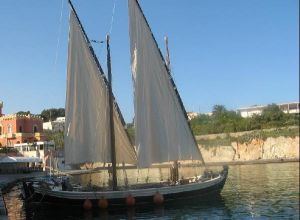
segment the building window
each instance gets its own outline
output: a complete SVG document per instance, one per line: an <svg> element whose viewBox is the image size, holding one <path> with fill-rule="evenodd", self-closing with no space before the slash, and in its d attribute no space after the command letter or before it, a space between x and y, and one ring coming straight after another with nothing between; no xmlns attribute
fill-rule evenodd
<svg viewBox="0 0 300 220"><path fill-rule="evenodd" d="M19 126L19 132L22 132L22 126Z"/></svg>
<svg viewBox="0 0 300 220"><path fill-rule="evenodd" d="M34 125L33 128L33 133L36 133L38 130L36 125Z"/></svg>
<svg viewBox="0 0 300 220"><path fill-rule="evenodd" d="M9 124L7 130L8 128L8 132L6 133L11 134L12 132L12 125Z"/></svg>

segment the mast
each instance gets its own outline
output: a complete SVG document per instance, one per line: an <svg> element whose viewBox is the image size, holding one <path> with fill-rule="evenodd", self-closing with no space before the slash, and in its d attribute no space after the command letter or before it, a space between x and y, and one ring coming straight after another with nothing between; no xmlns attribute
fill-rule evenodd
<svg viewBox="0 0 300 220"><path fill-rule="evenodd" d="M168 38L166 35L164 39L165 40L166 52L167 53L166 56L166 64L168 68L169 72L171 72L170 61L169 49L168 44Z"/></svg>
<svg viewBox="0 0 300 220"><path fill-rule="evenodd" d="M175 94L177 97L181 108L184 114L186 120L194 142L197 147L197 149L199 152L201 159L201 161L204 166L206 165L199 148L193 132L191 128L190 122L189 122L188 118L187 113L184 106L181 98L178 91L175 83L172 76L169 68L167 65L165 65L167 72L169 76L170 81L173 87ZM164 60L164 58L159 48L156 40L153 34L149 24L138 1L136 0L136 2L143 16L150 31L156 46L158 50L162 60ZM166 64L166 62L164 63Z"/></svg>
<svg viewBox="0 0 300 220"><path fill-rule="evenodd" d="M109 108L110 128L110 132L111 150L111 154L112 172L113 190L116 190L117 188L117 184L116 165L116 161L115 142L114 126L113 115L113 102L112 87L112 83L111 64L110 51L110 47L109 43L110 37L109 35L106 36L107 46L107 62L108 80L109 100Z"/></svg>
<svg viewBox="0 0 300 220"><path fill-rule="evenodd" d="M179 180L179 174L178 176L179 172L178 165L178 160L174 160L173 162L173 166L171 167L172 173L171 172L172 181L175 182ZM168 43L168 37L166 36L164 37L166 49L166 55L165 62L169 72L171 73L170 58Z"/></svg>
<svg viewBox="0 0 300 220"><path fill-rule="evenodd" d="M98 59L97 58L95 53L91 45L91 43L83 27L75 9L71 1L72 0L68 0L70 6L73 11L74 12L78 22L81 30L86 40L90 51L99 70L102 78L107 86L108 86L108 83L106 77L105 79L104 71L103 71ZM123 126L127 125L126 124L126 123L121 112L117 102L115 102L114 105L118 114L119 119L120 119ZM112 97L114 101L115 99L113 94L112 92ZM127 135L129 138L128 132Z"/></svg>
<svg viewBox="0 0 300 220"><path fill-rule="evenodd" d="M66 121L66 125L68 132L65 132L65 140L67 143L65 149L68 155L66 160L68 164L73 164L91 162L102 162L111 163L110 135L110 131L109 127L110 121L108 110L109 106L109 89L108 80L97 58L90 41L82 25L71 0L68 0L71 9L70 16L69 51L68 62L67 94L66 103L66 109L68 109ZM114 125L115 146L116 162L124 162L132 164L136 164L136 152L130 141L129 136L125 129L125 123L124 119L113 94L111 94L113 104L111 109L113 113ZM77 132L80 132L83 143L78 140ZM99 131L92 135L88 131L90 130ZM77 116L85 117L83 120ZM89 96L88 100L85 95ZM89 114L85 113L89 110ZM108 112L105 114L102 112Z"/></svg>
<svg viewBox="0 0 300 220"><path fill-rule="evenodd" d="M168 71L171 82L174 87L175 92L178 98L181 105L182 109L185 114L187 122L193 137L193 140L195 143L197 147L198 145L192 130L191 127L189 120L188 120L186 111L178 92L174 81L171 74L170 56L169 51L168 38L166 35L164 39L165 40L166 52L166 61L165 59L166 68ZM205 163L201 153L200 151L201 159L201 161L205 167ZM153 33L152 36L154 37ZM176 163L178 162L177 160ZM150 26L149 27L150 29ZM178 170L178 167L177 168Z"/></svg>

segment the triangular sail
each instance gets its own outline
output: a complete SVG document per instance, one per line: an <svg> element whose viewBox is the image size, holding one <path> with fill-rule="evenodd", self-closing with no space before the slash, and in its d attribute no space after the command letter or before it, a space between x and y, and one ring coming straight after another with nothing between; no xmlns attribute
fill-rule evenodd
<svg viewBox="0 0 300 220"><path fill-rule="evenodd" d="M175 85L167 69L161 53L153 36L149 26L136 0L129 0L129 24L130 32L131 62L134 87L135 109L136 146L138 153L138 165L141 167L147 167L154 163L158 163L175 160L187 160L191 159L203 161L202 157L188 123L186 119L186 113L176 90Z"/></svg>
<svg viewBox="0 0 300 220"><path fill-rule="evenodd" d="M65 136L65 161L69 164L76 164L88 162L111 162L110 144L109 113L108 92L107 81L99 64L94 55L93 51L77 16L73 10L70 11L70 29L69 38L68 63L66 109ZM136 154L133 147L130 142L124 127L123 119L115 102L113 111L114 125L115 130L116 160L119 163L125 162L126 163L136 164Z"/></svg>

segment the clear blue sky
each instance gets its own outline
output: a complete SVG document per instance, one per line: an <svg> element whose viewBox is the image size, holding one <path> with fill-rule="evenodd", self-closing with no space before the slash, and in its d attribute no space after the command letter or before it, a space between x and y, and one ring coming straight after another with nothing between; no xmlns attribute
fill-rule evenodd
<svg viewBox="0 0 300 220"><path fill-rule="evenodd" d="M140 0L141 5L163 54L165 55L164 36L168 34L173 75L187 111L210 112L214 104L222 104L231 109L257 104L279 103L299 100L299 0L156 0ZM4 101L4 114L10 114L21 110L39 113L44 109L64 107L65 98L69 8L66 0L43 1L39 0L0 0L0 100ZM110 27L113 6L116 1L114 20L111 35L113 82L113 89L126 121L131 121L133 116L133 96L130 67L127 0L72 0L90 39L103 40ZM103 68L106 71L105 46L93 44Z"/></svg>

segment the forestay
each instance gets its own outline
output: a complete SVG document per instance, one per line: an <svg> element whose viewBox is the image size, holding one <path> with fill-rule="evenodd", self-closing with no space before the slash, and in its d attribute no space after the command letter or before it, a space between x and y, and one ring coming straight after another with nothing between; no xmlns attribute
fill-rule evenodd
<svg viewBox="0 0 300 220"><path fill-rule="evenodd" d="M198 160L203 160L185 116L185 111L183 107L180 103L180 97L174 90L175 85L172 85L171 77L168 72L164 61L159 49L146 20L136 0L129 0L129 21L130 35L131 57L131 63L134 87L135 113L136 143L138 154L138 165L141 167L147 167L154 163L158 163L175 160L187 160L191 159Z"/></svg>
<svg viewBox="0 0 300 220"><path fill-rule="evenodd" d="M65 161L69 164L77 164L87 162L111 162L110 149L109 109L108 98L108 89L106 81L100 66L98 67L89 47L89 42L84 33L74 12L71 9L70 18L69 49L68 50L68 63L66 105L65 140ZM136 164L136 155L134 149L130 143L129 139L119 115L116 106L114 106L113 113L115 133L116 155L116 159L118 163L127 163Z"/></svg>

